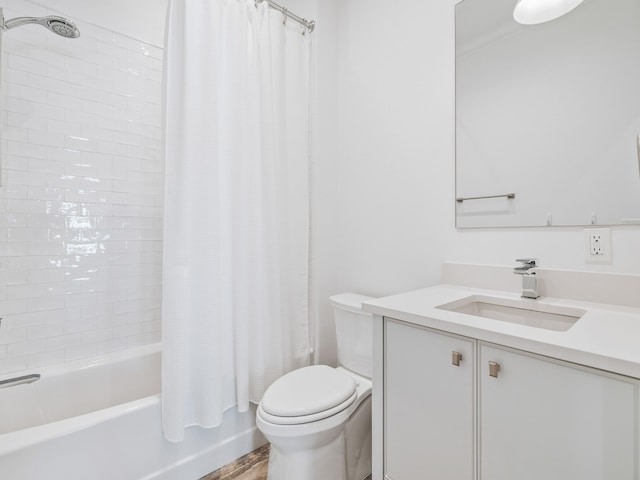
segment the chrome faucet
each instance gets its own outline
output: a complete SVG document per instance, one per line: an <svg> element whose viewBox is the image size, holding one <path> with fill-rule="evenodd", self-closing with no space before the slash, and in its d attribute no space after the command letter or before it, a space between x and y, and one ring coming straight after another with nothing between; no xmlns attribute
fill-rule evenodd
<svg viewBox="0 0 640 480"><path fill-rule="evenodd" d="M538 288L538 280L536 274L533 269L537 268L537 258L524 258L515 260L521 264L514 268L514 273L522 276L522 298L528 298L535 299L539 297Z"/></svg>

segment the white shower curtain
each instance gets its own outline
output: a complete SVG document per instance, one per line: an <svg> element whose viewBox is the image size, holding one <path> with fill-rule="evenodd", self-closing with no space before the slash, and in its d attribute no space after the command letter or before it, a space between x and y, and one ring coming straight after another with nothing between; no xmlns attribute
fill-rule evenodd
<svg viewBox="0 0 640 480"><path fill-rule="evenodd" d="M308 285L309 231L309 35L303 35L301 27L292 21L283 26L283 15L267 7L266 1L256 7L253 0L170 0L165 51L165 117L164 126L166 174L162 316L163 340L162 383L163 428L167 439L180 442L187 426L213 427L221 424L224 410L236 405L239 411L247 411L250 402L258 402L267 387L282 374L309 363Z"/></svg>

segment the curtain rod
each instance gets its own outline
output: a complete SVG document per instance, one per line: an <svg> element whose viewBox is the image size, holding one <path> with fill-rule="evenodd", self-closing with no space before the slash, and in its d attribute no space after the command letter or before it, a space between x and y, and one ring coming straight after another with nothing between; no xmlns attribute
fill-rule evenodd
<svg viewBox="0 0 640 480"><path fill-rule="evenodd" d="M299 23L305 27L310 33L314 31L315 25L315 21L309 21L291 12L285 7L279 5L271 0L255 0L256 5L265 1L268 3L269 7L281 12L287 17Z"/></svg>

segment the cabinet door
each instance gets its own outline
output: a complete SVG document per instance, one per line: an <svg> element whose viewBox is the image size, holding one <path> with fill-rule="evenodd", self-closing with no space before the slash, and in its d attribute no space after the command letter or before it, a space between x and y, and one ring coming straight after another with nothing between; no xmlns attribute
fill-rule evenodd
<svg viewBox="0 0 640 480"><path fill-rule="evenodd" d="M638 413L638 382L632 379L516 351L480 344L479 386L480 480L638 480L635 461L638 450L637 437ZM489 362L495 362L501 366L496 378L489 375Z"/></svg>
<svg viewBox="0 0 640 480"><path fill-rule="evenodd" d="M384 405L385 469L386 477L392 480L415 480L426 479L449 480L472 480L474 476L474 342L468 339L443 334L387 320L385 324L385 342ZM453 364L453 352L458 352L462 357L458 366Z"/></svg>

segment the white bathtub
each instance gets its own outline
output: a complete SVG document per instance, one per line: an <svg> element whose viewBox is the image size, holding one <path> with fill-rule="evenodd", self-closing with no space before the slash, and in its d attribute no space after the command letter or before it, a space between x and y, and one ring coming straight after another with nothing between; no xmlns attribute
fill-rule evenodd
<svg viewBox="0 0 640 480"><path fill-rule="evenodd" d="M184 441L176 444L165 441L161 428L160 383L160 345L150 345L93 359L25 372L19 374L39 373L42 377L33 383L0 389L0 478L8 480L32 480L42 478L49 480L146 480L157 479L194 480L263 444L264 440L255 426L255 409L242 415L233 410L226 411L223 426L213 429L189 428ZM13 377L5 374L0 380Z"/></svg>

